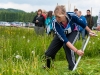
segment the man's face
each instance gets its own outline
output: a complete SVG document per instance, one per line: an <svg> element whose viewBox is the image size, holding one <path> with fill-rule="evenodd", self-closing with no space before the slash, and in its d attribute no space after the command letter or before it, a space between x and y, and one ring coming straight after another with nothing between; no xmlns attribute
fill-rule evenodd
<svg viewBox="0 0 100 75"><path fill-rule="evenodd" d="M81 13L79 11L76 13L79 18L81 15Z"/></svg>
<svg viewBox="0 0 100 75"><path fill-rule="evenodd" d="M87 15L90 15L90 11L87 11Z"/></svg>
<svg viewBox="0 0 100 75"><path fill-rule="evenodd" d="M74 11L75 13L76 15L78 11Z"/></svg>

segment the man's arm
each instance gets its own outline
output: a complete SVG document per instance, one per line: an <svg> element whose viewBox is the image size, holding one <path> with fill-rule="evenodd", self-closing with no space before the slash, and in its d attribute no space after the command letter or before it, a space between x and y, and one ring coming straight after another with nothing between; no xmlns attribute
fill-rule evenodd
<svg viewBox="0 0 100 75"><path fill-rule="evenodd" d="M32 23L36 23L36 15L33 19Z"/></svg>
<svg viewBox="0 0 100 75"><path fill-rule="evenodd" d="M90 34L91 32L90 36L94 36L94 32L92 32L92 31L86 24L88 23L84 22L81 18L80 20L77 16L72 16L72 21L76 23L81 26L81 27L86 29Z"/></svg>
<svg viewBox="0 0 100 75"><path fill-rule="evenodd" d="M77 24L78 25L79 25L83 28L85 28L87 23L82 20L83 19L76 17L78 16L71 16L72 20L71 18L72 22L73 22Z"/></svg>

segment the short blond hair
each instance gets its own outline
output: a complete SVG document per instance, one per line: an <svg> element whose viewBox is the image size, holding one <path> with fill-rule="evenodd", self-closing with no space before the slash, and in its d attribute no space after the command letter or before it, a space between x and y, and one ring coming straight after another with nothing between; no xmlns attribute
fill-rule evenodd
<svg viewBox="0 0 100 75"><path fill-rule="evenodd" d="M65 5L57 5L54 11L54 13L55 15L60 12L62 13L60 14L65 14L66 13L66 9Z"/></svg>
<svg viewBox="0 0 100 75"><path fill-rule="evenodd" d="M47 13L46 10L42 9L42 13L46 14Z"/></svg>
<svg viewBox="0 0 100 75"><path fill-rule="evenodd" d="M83 14L81 13L83 12L79 11L80 14Z"/></svg>

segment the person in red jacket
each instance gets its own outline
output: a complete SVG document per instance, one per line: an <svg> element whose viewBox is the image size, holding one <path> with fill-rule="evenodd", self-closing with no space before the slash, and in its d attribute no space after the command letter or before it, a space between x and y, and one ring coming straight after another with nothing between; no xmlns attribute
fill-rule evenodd
<svg viewBox="0 0 100 75"><path fill-rule="evenodd" d="M47 14L48 13L44 10L42 10L42 15L46 20Z"/></svg>

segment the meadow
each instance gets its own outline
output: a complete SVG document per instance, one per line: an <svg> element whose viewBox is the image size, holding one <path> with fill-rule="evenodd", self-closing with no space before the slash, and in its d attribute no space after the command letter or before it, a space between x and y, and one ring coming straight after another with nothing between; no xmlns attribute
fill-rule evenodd
<svg viewBox="0 0 100 75"><path fill-rule="evenodd" d="M1 25L0 30L0 75L100 75L100 32L97 32L98 37L91 37L91 38L86 48L85 53L80 62L76 70L74 71L69 71L68 68L68 64L66 60L65 55L63 48L60 49L56 56L54 63L52 61L52 63L54 66L50 69L43 69L42 67L45 63L45 59L43 58L44 54L53 38L53 36L52 35L48 36L46 35L48 34L44 34L44 36L38 35L36 35L33 28L29 28L11 27L2 27ZM75 46L79 49L81 49L82 44L82 40L78 40L75 44ZM76 57L78 57L77 54Z"/></svg>

